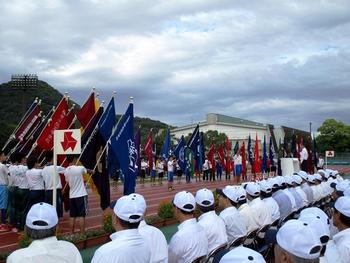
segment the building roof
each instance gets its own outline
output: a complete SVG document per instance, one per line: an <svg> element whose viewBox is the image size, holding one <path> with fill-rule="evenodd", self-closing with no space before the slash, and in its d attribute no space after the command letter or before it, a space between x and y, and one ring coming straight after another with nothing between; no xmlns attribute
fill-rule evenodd
<svg viewBox="0 0 350 263"><path fill-rule="evenodd" d="M240 118L224 115L221 114L209 113L207 116L208 119L209 115L216 115L217 121L217 123L223 123L241 125L252 126L256 126L265 127L265 125L261 123L256 122Z"/></svg>

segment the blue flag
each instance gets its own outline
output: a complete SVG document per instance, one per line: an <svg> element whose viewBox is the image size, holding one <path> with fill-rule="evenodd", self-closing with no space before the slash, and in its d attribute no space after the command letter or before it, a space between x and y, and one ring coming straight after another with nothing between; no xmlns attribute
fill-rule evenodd
<svg viewBox="0 0 350 263"><path fill-rule="evenodd" d="M118 160L120 165L120 169L123 175L124 179L124 196L135 192L136 178L136 172L137 150L135 146L134 139L134 120L133 105L134 104L130 103L125 113L122 117L115 130L111 138L111 148L113 152Z"/></svg>
<svg viewBox="0 0 350 263"><path fill-rule="evenodd" d="M185 150L185 141L184 136L182 136L179 142L173 152L182 171L185 172L186 168Z"/></svg>
<svg viewBox="0 0 350 263"><path fill-rule="evenodd" d="M199 127L199 125L197 125L189 140L187 144L187 147L189 148L194 152L192 153L196 153L198 150L198 146L200 138Z"/></svg>
<svg viewBox="0 0 350 263"><path fill-rule="evenodd" d="M249 133L248 144L248 150L247 148L248 154L248 160L251 165L253 165L253 155L252 146L251 137Z"/></svg>
<svg viewBox="0 0 350 263"><path fill-rule="evenodd" d="M141 131L139 128L135 135L134 142L135 142L135 146L137 153L137 157L136 162L137 168L135 174L136 172L136 176L138 176L140 175L141 167Z"/></svg>
<svg viewBox="0 0 350 263"><path fill-rule="evenodd" d="M273 148L272 141L272 137L270 137L269 146L269 155L270 165L274 165L274 157Z"/></svg>
<svg viewBox="0 0 350 263"><path fill-rule="evenodd" d="M234 147L234 154L236 154L239 150L239 143L237 140L236 143Z"/></svg>
<svg viewBox="0 0 350 263"><path fill-rule="evenodd" d="M162 149L161 150L161 157L162 157L167 160L171 154L171 142L170 133L170 129L167 129L167 132Z"/></svg>
<svg viewBox="0 0 350 263"><path fill-rule="evenodd" d="M116 124L116 115L115 110L114 97L112 97L99 122L99 130L101 135L105 142L107 142L109 139Z"/></svg>
<svg viewBox="0 0 350 263"><path fill-rule="evenodd" d="M204 140L204 136L202 132L201 131L200 136L198 146L196 162L196 169L200 171L202 171L202 167L204 163L205 159L205 151Z"/></svg>
<svg viewBox="0 0 350 263"><path fill-rule="evenodd" d="M267 170L267 152L266 141L266 137L264 136L263 148L263 152L262 167L262 172L266 172Z"/></svg>

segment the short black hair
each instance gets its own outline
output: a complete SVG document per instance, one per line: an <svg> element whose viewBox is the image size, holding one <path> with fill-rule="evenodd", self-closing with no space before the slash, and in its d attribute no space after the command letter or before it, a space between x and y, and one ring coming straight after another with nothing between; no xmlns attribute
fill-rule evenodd
<svg viewBox="0 0 350 263"><path fill-rule="evenodd" d="M33 229L27 226L25 226L25 232L27 233L28 237L34 240L42 239L54 236L56 235L56 231L57 225L49 229L43 229L41 230ZM44 223L46 223L45 221Z"/></svg>
<svg viewBox="0 0 350 263"><path fill-rule="evenodd" d="M18 163L22 162L22 161L25 157L25 155L23 153L19 152L16 154L16 160Z"/></svg>
<svg viewBox="0 0 350 263"><path fill-rule="evenodd" d="M47 162L51 162L53 159L53 152L54 151L50 150L46 152L45 157L45 158Z"/></svg>
<svg viewBox="0 0 350 263"><path fill-rule="evenodd" d="M27 165L28 169L31 169L35 167L35 165L38 161L37 157L35 156L29 156L26 162L27 162Z"/></svg>
<svg viewBox="0 0 350 263"><path fill-rule="evenodd" d="M175 209L179 209L182 214L187 215L193 215L194 211L194 210L191 209L194 209L193 205L189 204L186 204L184 207L184 208L189 209L193 210L192 211L188 212L190 211L185 211L175 205L173 201L173 206Z"/></svg>
<svg viewBox="0 0 350 263"><path fill-rule="evenodd" d="M122 227L126 229L138 229L139 225L141 221L141 219L139 222L131 223L127 221L121 219L117 216L116 215L117 219Z"/></svg>
<svg viewBox="0 0 350 263"><path fill-rule="evenodd" d="M198 205L199 210L203 213L209 212L214 210L215 206L214 208L214 204L213 204L209 206L203 206L199 204Z"/></svg>
<svg viewBox="0 0 350 263"><path fill-rule="evenodd" d="M272 196L272 192L266 193L268 192L261 191L261 195L260 193L261 198L264 198L262 199L267 198L268 198Z"/></svg>
<svg viewBox="0 0 350 263"><path fill-rule="evenodd" d="M79 158L79 155L73 154L71 155L67 155L66 158L68 162L68 163L72 163L74 160L75 159Z"/></svg>

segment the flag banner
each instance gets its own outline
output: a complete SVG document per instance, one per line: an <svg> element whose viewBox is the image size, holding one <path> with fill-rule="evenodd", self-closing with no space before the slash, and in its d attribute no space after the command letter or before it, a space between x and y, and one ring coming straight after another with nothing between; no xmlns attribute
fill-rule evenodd
<svg viewBox="0 0 350 263"><path fill-rule="evenodd" d="M115 106L114 97L112 97L99 122L99 127L100 133L105 143L106 142L109 140L109 139L116 125L116 117Z"/></svg>
<svg viewBox="0 0 350 263"><path fill-rule="evenodd" d="M198 148L196 154L197 154L196 161L196 168L195 166L196 171L202 171L203 166L205 159L205 154L204 137L203 132L200 132Z"/></svg>
<svg viewBox="0 0 350 263"><path fill-rule="evenodd" d="M263 173L265 173L267 170L267 154L266 139L265 135L264 134L263 150L262 168L261 168Z"/></svg>
<svg viewBox="0 0 350 263"><path fill-rule="evenodd" d="M240 152L242 159L242 177L245 178L247 174L247 169L246 156L245 143L243 140L243 143L241 147Z"/></svg>
<svg viewBox="0 0 350 263"><path fill-rule="evenodd" d="M167 131L164 141L163 146L161 150L161 157L162 157L166 160L168 159L171 154L171 143L170 130L168 127Z"/></svg>
<svg viewBox="0 0 350 263"><path fill-rule="evenodd" d="M92 92L87 100L81 108L76 114L77 118L79 121L81 125L81 127L85 129L85 128L93 117L96 111L95 110L95 94L96 93Z"/></svg>
<svg viewBox="0 0 350 263"><path fill-rule="evenodd" d="M230 174L232 170L231 152L231 143L228 137L226 137L226 170L227 174Z"/></svg>
<svg viewBox="0 0 350 263"><path fill-rule="evenodd" d="M182 171L184 171L186 170L186 166L185 149L185 141L184 136L182 136L179 142L175 148L173 152Z"/></svg>
<svg viewBox="0 0 350 263"><path fill-rule="evenodd" d="M185 153L185 161L186 167L184 173L186 177L186 182L190 182L192 177L193 177L194 173L194 166L193 164L194 160L193 155L193 151L189 148L186 146L184 147Z"/></svg>
<svg viewBox="0 0 350 263"><path fill-rule="evenodd" d="M39 119L39 115L41 111L40 106L40 104L37 104L33 109L22 123L22 124L17 130L14 135L15 139L20 141L24 141L23 140L25 136L28 132L35 124L38 119Z"/></svg>
<svg viewBox="0 0 350 263"><path fill-rule="evenodd" d="M254 173L260 173L261 171L260 163L259 152L259 143L257 133L256 135L254 151L254 163L253 167L254 169Z"/></svg>
<svg viewBox="0 0 350 263"><path fill-rule="evenodd" d="M187 144L187 147L193 151L193 153L196 153L197 151L200 138L199 127L199 125L197 125L189 140Z"/></svg>
<svg viewBox="0 0 350 263"><path fill-rule="evenodd" d="M147 155L149 167L151 170L153 166L153 141L152 132L150 131L149 135L148 135L146 143L145 142L144 153Z"/></svg>
<svg viewBox="0 0 350 263"><path fill-rule="evenodd" d="M218 152L218 156L222 166L226 171L226 162L225 153L224 146L222 145L220 145Z"/></svg>
<svg viewBox="0 0 350 263"><path fill-rule="evenodd" d="M67 114L67 122L68 128L73 129L75 128L74 125L75 127L74 123L76 119L76 116L74 108L72 106L71 110L70 108Z"/></svg>
<svg viewBox="0 0 350 263"><path fill-rule="evenodd" d="M239 143L237 140L236 143L234 147L234 154L236 154L239 150Z"/></svg>
<svg viewBox="0 0 350 263"><path fill-rule="evenodd" d="M81 152L81 133L80 129L70 129L68 130L55 130L54 133L54 153L57 154L63 155L72 154L80 154Z"/></svg>
<svg viewBox="0 0 350 263"><path fill-rule="evenodd" d="M269 158L271 167L273 165L275 165L274 160L274 154L273 150L272 137L270 137L269 144Z"/></svg>
<svg viewBox="0 0 350 263"><path fill-rule="evenodd" d="M67 123L68 101L66 97L64 97L60 102L57 107L55 111L52 115L46 126L37 140L37 143L40 148L44 150L51 150L53 147L53 136L54 130L63 129L64 129L68 128Z"/></svg>
<svg viewBox="0 0 350 263"><path fill-rule="evenodd" d="M135 171L136 177L140 175L141 171L141 129L138 129L138 130L135 135L134 139L136 151L137 152L136 155L137 156L136 163L136 173Z"/></svg>
<svg viewBox="0 0 350 263"><path fill-rule="evenodd" d="M214 157L216 152L214 143L212 142L211 146L208 151L207 156L208 160L211 162L213 171L215 171L216 167L216 165Z"/></svg>
<svg viewBox="0 0 350 263"><path fill-rule="evenodd" d="M251 137L249 133L248 144L248 160L251 166L253 167L253 153L252 146Z"/></svg>
<svg viewBox="0 0 350 263"><path fill-rule="evenodd" d="M135 192L136 178L136 172L137 150L135 146L134 139L134 120L133 105L134 104L130 103L125 113L122 117L115 130L111 138L111 148L118 160L120 165L120 169L123 174L124 180L124 195L130 194Z"/></svg>

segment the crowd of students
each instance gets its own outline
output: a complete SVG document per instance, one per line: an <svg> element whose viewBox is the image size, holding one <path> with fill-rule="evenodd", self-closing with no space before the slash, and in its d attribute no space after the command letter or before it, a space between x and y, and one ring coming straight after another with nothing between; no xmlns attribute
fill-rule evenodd
<svg viewBox="0 0 350 263"><path fill-rule="evenodd" d="M233 186L229 185L215 191L218 196L218 205L220 213L216 211L214 193L206 188L198 190L195 194L185 191L177 192L173 199L175 217L180 223L178 230L172 237L168 246L163 234L156 228L148 225L144 220L147 207L145 199L137 193L124 196L111 204L114 213L113 222L116 233L111 235L111 241L100 247L94 254L92 262L126 262L130 263L157 262L204 262L208 256L213 256L212 262L265 262L264 258L258 251L265 246L270 249L273 245L275 262L304 263L324 262L341 263L350 262L350 182L342 178L335 170L320 170L315 174L307 174L304 170L289 176L278 176L257 182L251 182ZM15 251L8 257L8 262L47 262L43 259L50 258L50 262L82 262L76 249L62 241L58 241L54 236L58 221L57 212L50 204L39 203L32 206L26 217L26 230L34 242L27 248ZM86 172L74 166L65 170L71 170L72 175ZM200 216L196 217L199 210Z"/></svg>

